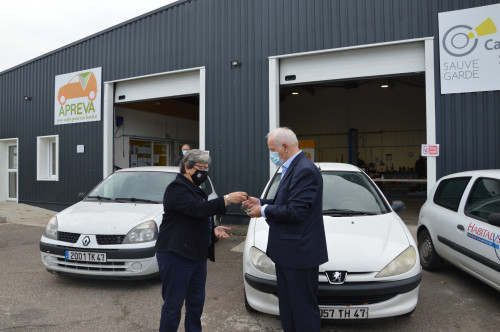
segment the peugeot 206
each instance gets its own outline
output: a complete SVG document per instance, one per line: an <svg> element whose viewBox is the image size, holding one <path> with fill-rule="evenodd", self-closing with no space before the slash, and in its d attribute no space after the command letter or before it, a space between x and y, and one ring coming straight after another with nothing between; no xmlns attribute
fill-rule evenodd
<svg viewBox="0 0 500 332"><path fill-rule="evenodd" d="M50 273L79 277L100 278L148 278L158 275L158 267L155 255L155 245L163 214L163 198L165 190L169 183L174 180L179 171L178 167L151 166L124 169L117 171L105 179L87 195L83 193L79 194L81 201L62 211L50 219L40 241L41 260ZM202 184L202 189L206 192L210 199L218 197L210 180ZM220 216L215 216L215 221L218 225Z"/></svg>
<svg viewBox="0 0 500 332"><path fill-rule="evenodd" d="M325 319L368 319L402 315L413 312L417 304L421 273L421 268L416 244L407 227L395 212L405 209L405 204L400 201L394 201L392 207L376 185L362 170L352 165L340 163L316 163L323 177L323 217L326 235L329 261L319 267L319 278L318 300L321 317ZM266 255L269 226L263 217L250 219L243 257L243 271L246 308L250 311L258 311L279 316L276 275L274 262ZM269 181L261 197L271 199L275 196L282 172L278 171Z"/></svg>

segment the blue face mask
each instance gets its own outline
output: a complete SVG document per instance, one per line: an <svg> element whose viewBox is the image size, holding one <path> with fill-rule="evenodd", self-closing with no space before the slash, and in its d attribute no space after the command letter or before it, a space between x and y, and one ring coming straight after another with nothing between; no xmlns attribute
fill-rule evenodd
<svg viewBox="0 0 500 332"><path fill-rule="evenodd" d="M270 159L276 166L281 167L283 164L283 159L280 159L279 155L279 151L282 149L280 148L281 149L277 151L270 151Z"/></svg>
<svg viewBox="0 0 500 332"><path fill-rule="evenodd" d="M188 151L189 150L183 150L182 153L184 155L186 155Z"/></svg>

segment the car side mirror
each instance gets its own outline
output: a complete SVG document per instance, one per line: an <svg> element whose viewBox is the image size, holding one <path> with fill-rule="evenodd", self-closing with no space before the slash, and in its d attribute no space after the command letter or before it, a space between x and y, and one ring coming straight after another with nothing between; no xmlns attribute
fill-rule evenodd
<svg viewBox="0 0 500 332"><path fill-rule="evenodd" d="M81 201L86 197L87 193L84 192L80 192L77 196L78 200Z"/></svg>
<svg viewBox="0 0 500 332"><path fill-rule="evenodd" d="M392 208L395 212L399 212L405 210L405 203L399 200L396 200L392 202Z"/></svg>
<svg viewBox="0 0 500 332"><path fill-rule="evenodd" d="M491 213L488 217L488 223L490 223L492 225L500 227L500 213Z"/></svg>

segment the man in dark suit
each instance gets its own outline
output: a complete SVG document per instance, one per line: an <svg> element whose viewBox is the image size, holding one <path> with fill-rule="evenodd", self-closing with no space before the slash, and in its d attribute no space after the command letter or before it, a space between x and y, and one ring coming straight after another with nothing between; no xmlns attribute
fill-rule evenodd
<svg viewBox="0 0 500 332"><path fill-rule="evenodd" d="M298 142L295 134L289 128L277 128L267 135L271 161L282 168L282 177L274 199L270 200L251 197L242 204L247 208L249 217L257 217L264 216L270 227L267 249L267 255L275 262L278 290L280 317L284 331L320 331L321 320L317 301L319 266L328 261L327 249L322 210L323 181L317 166L298 148Z"/></svg>

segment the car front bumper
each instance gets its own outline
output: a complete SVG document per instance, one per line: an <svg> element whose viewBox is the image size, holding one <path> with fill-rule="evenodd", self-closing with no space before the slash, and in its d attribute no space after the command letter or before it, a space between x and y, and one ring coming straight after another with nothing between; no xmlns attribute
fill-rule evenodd
<svg viewBox="0 0 500 332"><path fill-rule="evenodd" d="M154 277L158 274L158 267L155 253L156 251L154 246L145 248L129 249L103 249L95 248L91 249L85 248L67 246L40 242L41 259L47 270L52 273L77 277L105 279L142 279ZM65 254L66 250L85 252L93 252L106 253L106 262L101 263L81 261L67 260Z"/></svg>
<svg viewBox="0 0 500 332"><path fill-rule="evenodd" d="M394 281L366 282L346 283L339 285L334 285L324 282L320 282L318 286L318 303L321 308L349 308L353 309L359 307L369 308L369 314L368 318L378 318L396 316L408 313L414 310L418 301L418 292L421 279L421 273L406 279ZM270 314L278 315L277 281L259 278L246 273L245 276L245 290L248 302L256 310Z"/></svg>

